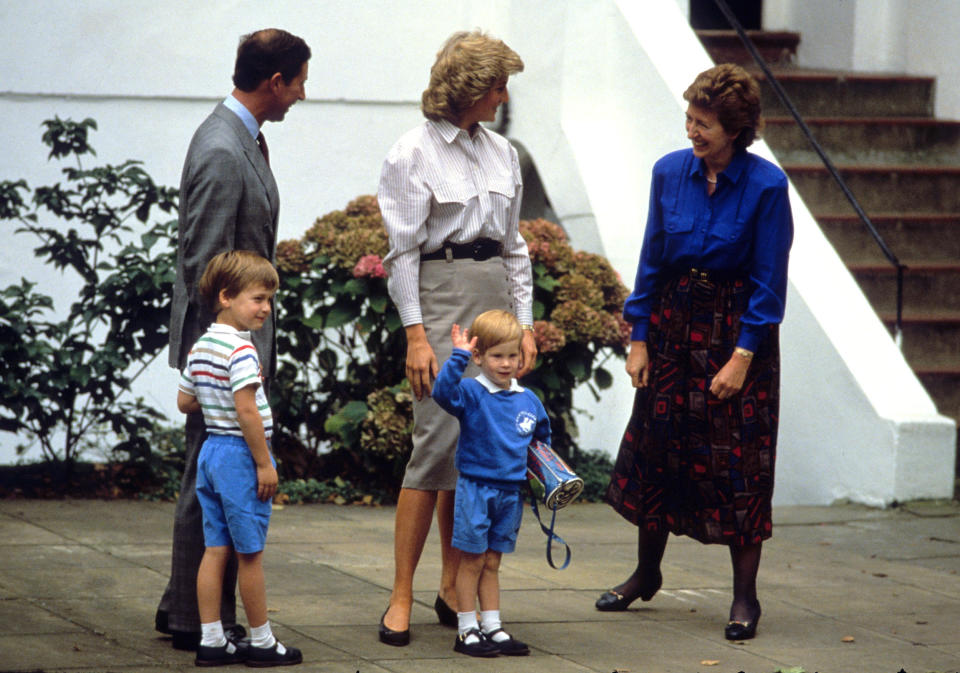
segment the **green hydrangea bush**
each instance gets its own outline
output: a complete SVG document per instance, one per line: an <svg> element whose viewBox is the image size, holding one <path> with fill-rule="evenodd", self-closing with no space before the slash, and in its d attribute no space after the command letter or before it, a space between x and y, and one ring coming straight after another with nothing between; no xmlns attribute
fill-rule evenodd
<svg viewBox="0 0 960 673"><path fill-rule="evenodd" d="M350 202L344 210L324 214L300 239L281 241L276 252L281 284L277 295L279 368L271 392L276 427L274 445L287 479L341 480L365 486L378 499L389 499L397 490L411 448L412 396L404 372L406 346L401 322L388 294L382 261L389 248L375 196L362 196ZM625 356L630 330L620 316L627 290L609 263L601 256L573 250L560 226L543 220L521 221L521 232L529 246L533 266L535 333L540 354L536 369L522 381L542 398L551 420L554 447L575 465L579 454L572 391L583 383L597 396L613 382L606 362Z"/></svg>

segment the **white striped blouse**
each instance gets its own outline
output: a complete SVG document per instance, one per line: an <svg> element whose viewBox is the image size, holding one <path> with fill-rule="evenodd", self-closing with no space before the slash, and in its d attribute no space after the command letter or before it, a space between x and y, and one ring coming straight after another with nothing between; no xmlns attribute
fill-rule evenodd
<svg viewBox="0 0 960 673"><path fill-rule="evenodd" d="M522 324L532 324L532 277L527 245L518 230L522 183L517 152L505 138L481 126L471 135L449 122L427 120L424 124L403 135L391 149L383 163L378 192L378 200L391 248L383 263L388 273L388 290L397 307L404 326L422 323L419 296L419 255L437 251L445 242L466 243L478 238L489 238L503 243L503 262L517 317Z"/></svg>
<svg viewBox="0 0 960 673"><path fill-rule="evenodd" d="M207 429L212 434L243 436L238 420L234 398L234 392L251 385L256 386L255 399L263 422L266 439L270 439L272 434L272 414L263 389L258 354L248 331L239 331L225 324L213 323L189 352L186 366L181 375L179 389L189 395L195 396L200 404Z"/></svg>

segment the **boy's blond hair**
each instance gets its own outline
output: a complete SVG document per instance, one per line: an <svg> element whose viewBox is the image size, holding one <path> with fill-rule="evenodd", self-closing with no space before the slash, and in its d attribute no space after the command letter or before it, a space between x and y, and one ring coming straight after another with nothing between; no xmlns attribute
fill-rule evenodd
<svg viewBox="0 0 960 673"><path fill-rule="evenodd" d="M523 332L521 325L515 315L507 311L501 310L490 310L479 315L473 322L469 330L469 336L477 338L476 351L482 355L488 349L503 343L515 342L519 345L522 340Z"/></svg>
<svg viewBox="0 0 960 673"><path fill-rule="evenodd" d="M260 285L271 292L276 291L279 285L278 275L271 262L254 252L245 250L234 250L217 254L208 263L198 284L198 292L205 305L216 314L221 310L219 297L222 290L228 298L233 298L249 286Z"/></svg>

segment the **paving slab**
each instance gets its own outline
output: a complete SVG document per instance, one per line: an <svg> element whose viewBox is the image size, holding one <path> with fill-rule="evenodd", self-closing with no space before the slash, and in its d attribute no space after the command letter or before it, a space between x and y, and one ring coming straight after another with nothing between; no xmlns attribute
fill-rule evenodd
<svg viewBox="0 0 960 673"><path fill-rule="evenodd" d="M786 669L815 673L960 673L960 503L918 502L884 510L852 505L776 508L774 537L765 544L758 585L764 612L755 640L731 644L721 636L732 592L728 550L672 537L663 561L664 588L650 602L638 602L622 613L599 613L592 606L599 593L625 578L635 563L635 530L604 504L576 504L559 513L559 532L571 545L574 560L566 571L551 570L545 561L545 538L527 512L516 553L504 556L501 577L503 615L510 631L531 645L530 657L477 660L453 652L454 630L439 625L432 608L439 574L438 539L433 529L416 575L411 644L403 649L382 645L375 628L388 600L392 580L393 508L316 505L276 507L265 557L270 620L282 639L303 649L306 663L291 670L331 673L482 672L619 673L772 673ZM172 650L169 638L152 630L155 607L168 576L174 504L131 501L62 500L54 501L10 500L0 504L0 673L153 673L194 670L193 654Z"/></svg>

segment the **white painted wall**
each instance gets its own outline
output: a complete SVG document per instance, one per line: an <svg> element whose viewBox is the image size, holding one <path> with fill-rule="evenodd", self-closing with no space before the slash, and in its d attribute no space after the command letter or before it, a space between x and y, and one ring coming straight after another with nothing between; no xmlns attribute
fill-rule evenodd
<svg viewBox="0 0 960 673"><path fill-rule="evenodd" d="M553 0L440 1L349 0L199 3L175 0L161 4L92 0L81 3L0 0L0 40L28 67L6 68L0 90L3 141L15 149L0 157L0 179L26 178L39 185L56 177L39 152L39 123L50 116L97 119L102 130L92 138L101 160L145 159L147 170L161 183L177 185L181 160L193 129L228 90L237 37L253 28L274 25L302 35L313 49L306 101L297 105L282 124L267 125L272 161L282 195L281 239L300 235L318 215L343 206L352 196L375 191L380 162L395 138L421 120L417 105L436 51L451 31L481 27L506 40L525 59L526 71L511 80L513 135L530 150L555 208L576 247L604 253L631 286L645 219L650 169L659 155L686 144L680 91L710 62L686 25L684 0ZM875 505L909 497L940 497L952 493L953 423L939 416L795 193L797 237L791 264L791 288L783 334L784 383L776 503L819 504L846 497ZM594 418L581 420L581 445L615 451L628 416L632 392L625 374L620 371L599 407L584 393L576 399ZM31 247L18 236L0 250L0 286L41 271L24 265ZM139 391L173 418L174 371L165 368L165 355ZM73 299L68 282L54 281L48 289L66 302ZM12 439L0 434L0 447L9 451Z"/></svg>
<svg viewBox="0 0 960 673"><path fill-rule="evenodd" d="M960 119L960 49L956 35L960 20L960 3L955 0L764 0L763 28L774 30L789 30L802 33L796 63L804 67L900 73L937 77L935 112L939 118Z"/></svg>

